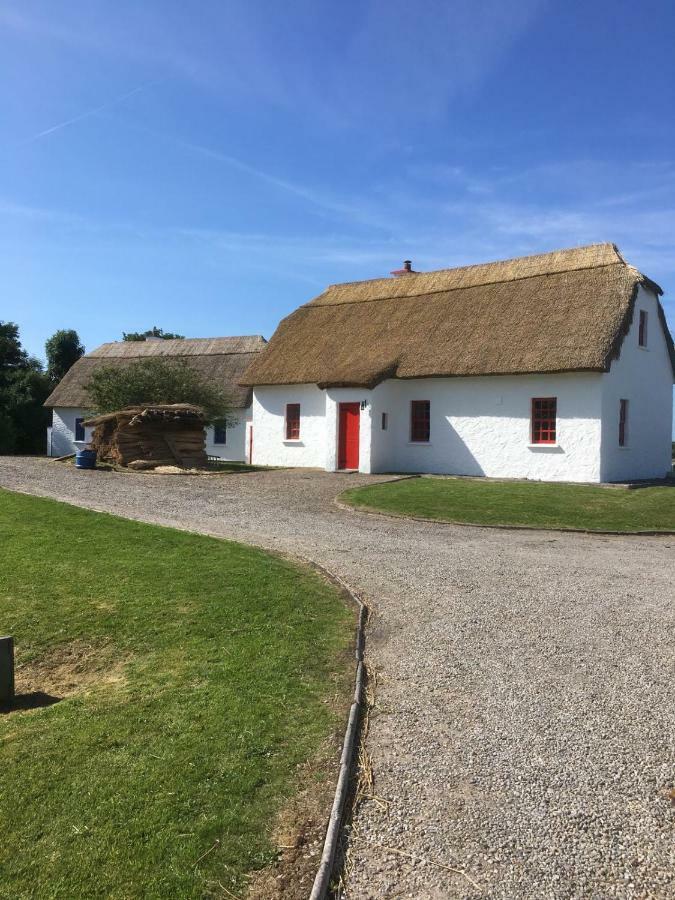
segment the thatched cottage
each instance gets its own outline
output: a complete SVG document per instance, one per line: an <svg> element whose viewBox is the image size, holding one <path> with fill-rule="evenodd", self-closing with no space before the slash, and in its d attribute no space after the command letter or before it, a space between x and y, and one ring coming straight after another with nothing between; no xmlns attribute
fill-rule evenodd
<svg viewBox="0 0 675 900"><path fill-rule="evenodd" d="M156 357L172 360L183 360L200 373L205 380L216 383L226 390L231 400L234 414L232 423L225 429L206 428L206 453L225 460L242 461L247 458L250 436L251 406L251 389L243 386L239 383L245 371L255 357L267 345L263 337L257 335L230 337L189 339L152 339L140 342L115 342L105 343L76 362L48 398L45 405L53 408L52 425L48 432L48 454L56 457L75 452L75 442L89 439L92 431L83 425L88 416L87 384L94 370L102 365L126 366L141 359Z"/></svg>
<svg viewBox="0 0 675 900"><path fill-rule="evenodd" d="M283 320L264 351L254 358L242 382L253 389L253 461L262 464L360 470L364 472L426 472L592 482L663 477L671 466L672 391L675 355L659 297L661 288L626 262L614 244L601 244L480 265L416 274L408 264L396 277L333 285Z"/></svg>

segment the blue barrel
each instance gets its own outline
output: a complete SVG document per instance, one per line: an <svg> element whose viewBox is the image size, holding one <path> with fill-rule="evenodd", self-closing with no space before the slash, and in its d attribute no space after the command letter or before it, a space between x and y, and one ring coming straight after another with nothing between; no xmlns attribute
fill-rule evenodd
<svg viewBox="0 0 675 900"><path fill-rule="evenodd" d="M95 469L96 467L97 454L94 450L86 449L76 450L75 461L75 467L81 469Z"/></svg>

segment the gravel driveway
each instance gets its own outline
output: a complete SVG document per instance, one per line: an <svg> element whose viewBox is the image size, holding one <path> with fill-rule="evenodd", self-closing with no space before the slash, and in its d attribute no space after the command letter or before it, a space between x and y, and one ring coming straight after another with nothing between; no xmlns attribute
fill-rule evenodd
<svg viewBox="0 0 675 900"><path fill-rule="evenodd" d="M668 796L675 774L675 539L589 536L448 526L373 517L339 510L331 501L344 488L381 479L364 476L287 471L195 478L79 472L47 460L0 458L0 486L53 497L139 519L220 535L311 558L339 574L375 608L367 650L378 675L376 702L367 743L373 762L375 798L363 803L354 821L349 898L470 898L675 897L675 806Z"/></svg>

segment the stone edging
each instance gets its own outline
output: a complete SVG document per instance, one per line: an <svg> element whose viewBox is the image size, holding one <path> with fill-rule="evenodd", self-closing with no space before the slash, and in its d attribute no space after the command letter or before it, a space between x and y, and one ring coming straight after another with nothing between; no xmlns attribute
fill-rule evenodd
<svg viewBox="0 0 675 900"><path fill-rule="evenodd" d="M306 560L313 567L342 588L359 608L355 653L356 662L355 687L343 744L338 778L331 813L329 819L321 858L309 900L324 900L328 895L348 794L364 694L365 669L363 655L365 636L365 627L368 611L366 606L357 594L338 576L311 560Z"/></svg>

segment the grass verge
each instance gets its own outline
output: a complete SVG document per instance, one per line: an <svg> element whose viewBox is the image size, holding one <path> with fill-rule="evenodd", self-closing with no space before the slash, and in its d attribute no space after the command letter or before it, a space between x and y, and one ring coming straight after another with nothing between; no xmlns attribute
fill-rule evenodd
<svg viewBox="0 0 675 900"><path fill-rule="evenodd" d="M312 781L311 763L344 724L342 698L349 695L353 671L351 646L355 616L336 589L315 573L261 551L236 544L87 511L51 501L0 491L0 633L13 633L17 647L19 709L0 714L0 820L3 824L0 846L0 896L12 898L94 896L198 897L238 895L245 885L245 874L269 864L276 856L272 835L277 819L298 788L298 773Z"/></svg>
<svg viewBox="0 0 675 900"><path fill-rule="evenodd" d="M354 507L397 515L419 517L456 523L621 532L675 531L675 484L628 490L624 489L537 482L506 482L424 477L384 483L348 490L339 498Z"/></svg>

